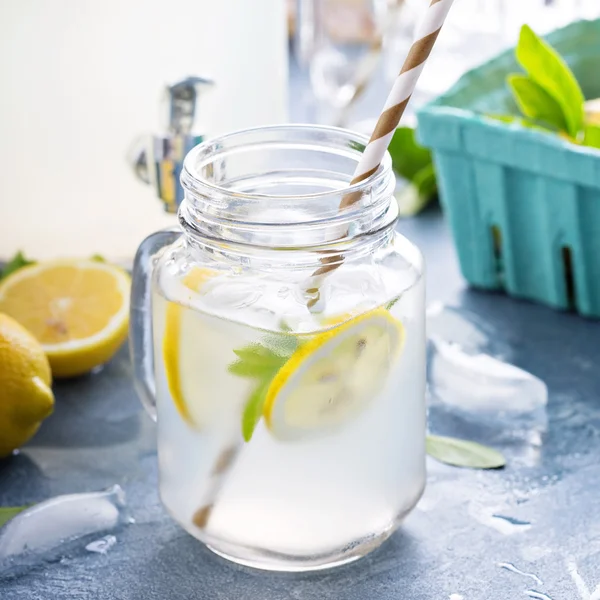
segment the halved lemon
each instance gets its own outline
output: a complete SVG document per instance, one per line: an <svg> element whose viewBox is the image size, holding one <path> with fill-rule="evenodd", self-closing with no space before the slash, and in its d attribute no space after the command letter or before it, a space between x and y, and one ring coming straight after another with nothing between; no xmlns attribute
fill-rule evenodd
<svg viewBox="0 0 600 600"><path fill-rule="evenodd" d="M62 260L35 264L16 271L0 283L0 311L12 317L32 333L41 344L48 358L54 376L61 377L80 375L109 360L125 341L128 330L130 279L125 271L113 265L91 260Z"/></svg>
<svg viewBox="0 0 600 600"><path fill-rule="evenodd" d="M166 308L165 328L163 342L163 357L167 382L172 399L178 411L186 422L196 428L201 428L210 418L209 412L214 405L202 398L209 385L207 370L223 336L222 332L212 327L210 323L195 311L169 301ZM195 268L186 275L182 282L185 287L194 292L199 291L204 284L217 275L218 271L208 268Z"/></svg>
<svg viewBox="0 0 600 600"><path fill-rule="evenodd" d="M377 309L346 322L340 326L318 335L299 347L277 374L271 383L267 393L263 412L267 426L275 437L287 441L299 440L325 434L339 428L362 412L374 400L385 385L391 367L403 346L404 330L402 324L385 309Z"/></svg>

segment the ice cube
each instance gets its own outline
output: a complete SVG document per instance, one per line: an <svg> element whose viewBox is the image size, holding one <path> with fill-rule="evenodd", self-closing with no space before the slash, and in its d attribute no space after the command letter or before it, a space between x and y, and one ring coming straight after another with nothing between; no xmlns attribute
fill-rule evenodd
<svg viewBox="0 0 600 600"><path fill-rule="evenodd" d="M546 384L537 377L503 359L510 354L510 350L492 328L467 311L436 303L427 309L428 354L427 379L430 404L429 410L430 426L437 433L466 437L489 443L503 443L509 440L523 440L535 446L541 444L541 434L547 427L546 407L548 395Z"/></svg>
<svg viewBox="0 0 600 600"><path fill-rule="evenodd" d="M476 322L476 318L465 311L446 306L440 302L434 302L427 307L426 318L427 338L446 340L458 344L463 348L473 350L483 350L489 345L489 335L485 332L482 324Z"/></svg>
<svg viewBox="0 0 600 600"><path fill-rule="evenodd" d="M490 355L481 353L469 354L458 345L440 340L431 340L430 345L428 372L428 379L430 391L445 403L469 411L498 414L511 413L526 413L547 405L547 388L544 382L527 371L502 361Z"/></svg>
<svg viewBox="0 0 600 600"><path fill-rule="evenodd" d="M34 555L57 547L66 542L92 534L113 529L121 522L125 503L125 495L120 486L116 485L105 491L58 496L40 503L20 513L8 522L0 531L0 572L2 571L3 561L21 554Z"/></svg>

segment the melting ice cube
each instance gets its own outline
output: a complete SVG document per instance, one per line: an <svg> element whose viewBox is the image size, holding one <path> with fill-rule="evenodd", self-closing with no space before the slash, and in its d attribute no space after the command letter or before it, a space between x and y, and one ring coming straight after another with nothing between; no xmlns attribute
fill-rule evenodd
<svg viewBox="0 0 600 600"><path fill-rule="evenodd" d="M531 412L547 404L547 387L543 381L526 371L484 353L468 354L458 345L439 340L431 341L428 369L428 379L431 392L437 396L445 403L469 411L499 414Z"/></svg>
<svg viewBox="0 0 600 600"><path fill-rule="evenodd" d="M499 342L489 340L497 337L457 309L435 305L427 311L428 348L427 380L430 397L430 421L435 431L495 443L506 441L507 438L525 440L528 444L539 445L541 432L545 431L547 424L546 406L548 395L546 384L536 376L489 353L502 348Z"/></svg>
<svg viewBox="0 0 600 600"><path fill-rule="evenodd" d="M111 530L117 526L121 521L125 504L125 495L120 486L116 485L102 492L62 495L40 503L20 513L5 525L0 531L0 561L25 553L29 554L47 551L68 541L98 532Z"/></svg>

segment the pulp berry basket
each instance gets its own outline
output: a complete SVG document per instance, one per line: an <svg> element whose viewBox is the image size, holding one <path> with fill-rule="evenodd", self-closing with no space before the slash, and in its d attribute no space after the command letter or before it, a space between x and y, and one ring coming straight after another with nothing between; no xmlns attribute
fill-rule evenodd
<svg viewBox="0 0 600 600"><path fill-rule="evenodd" d="M600 317L600 150L574 145L553 134L529 129L488 117L495 114L519 114L506 83L507 74L521 71L511 49L463 76L452 89L422 108L418 115L418 133L421 143L431 148L438 177L442 205L451 227L463 275L472 286L490 289L503 289L510 295L543 303L556 308L573 309L586 316ZM575 22L545 37L565 59L575 74L587 99L600 97L600 20Z"/></svg>

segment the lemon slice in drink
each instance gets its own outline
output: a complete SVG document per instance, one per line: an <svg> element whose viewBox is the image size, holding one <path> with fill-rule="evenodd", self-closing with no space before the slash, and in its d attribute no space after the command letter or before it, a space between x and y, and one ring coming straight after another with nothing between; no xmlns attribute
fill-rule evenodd
<svg viewBox="0 0 600 600"><path fill-rule="evenodd" d="M273 379L267 392L263 413L268 427L274 436L284 441L294 441L325 434L338 429L361 413L377 396L384 386L392 364L402 348L404 337L403 325L384 309L378 309L348 321L340 326L316 336L298 348Z"/></svg>
<svg viewBox="0 0 600 600"><path fill-rule="evenodd" d="M198 368L210 364L211 356L215 351L222 335L207 323L194 311L173 302L167 302L163 343L163 357L167 383L173 401L182 418L190 425L199 429L210 419L211 404L200 396L198 391L207 389L206 369ZM216 270L205 268L194 268L183 280L183 286L194 292L199 291L204 284L218 274Z"/></svg>

